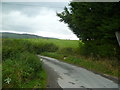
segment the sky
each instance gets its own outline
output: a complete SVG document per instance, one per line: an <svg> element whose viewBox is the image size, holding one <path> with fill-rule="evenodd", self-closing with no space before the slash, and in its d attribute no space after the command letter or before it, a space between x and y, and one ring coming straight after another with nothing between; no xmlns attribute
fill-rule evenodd
<svg viewBox="0 0 120 90"><path fill-rule="evenodd" d="M68 5L69 2L2 2L2 11L0 11L0 18L2 14L2 22L0 22L0 29L2 26L2 32L9 32L20 33L24 33L33 34L46 37L51 37L55 38L64 39L78 40L78 39L74 33L73 35L73 33L68 26L68 25L63 22L58 21L61 19L57 16L56 17L56 12L62 12L65 6L69 6Z"/></svg>

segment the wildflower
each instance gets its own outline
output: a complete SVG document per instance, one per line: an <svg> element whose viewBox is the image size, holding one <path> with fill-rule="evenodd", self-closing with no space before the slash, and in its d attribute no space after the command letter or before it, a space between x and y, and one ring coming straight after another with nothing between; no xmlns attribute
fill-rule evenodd
<svg viewBox="0 0 120 90"><path fill-rule="evenodd" d="M8 77L8 78L4 80L6 82L4 83L10 84L11 80L12 79Z"/></svg>
<svg viewBox="0 0 120 90"><path fill-rule="evenodd" d="M66 57L63 58L66 59Z"/></svg>
<svg viewBox="0 0 120 90"><path fill-rule="evenodd" d="M43 61L43 59L39 59L42 61Z"/></svg>

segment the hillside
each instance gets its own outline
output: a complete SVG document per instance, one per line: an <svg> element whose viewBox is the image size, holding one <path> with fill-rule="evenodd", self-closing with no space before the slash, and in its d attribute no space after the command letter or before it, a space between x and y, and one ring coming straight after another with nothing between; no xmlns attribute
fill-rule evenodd
<svg viewBox="0 0 120 90"><path fill-rule="evenodd" d="M2 38L43 38L52 39L57 39L55 38L47 37L37 36L39 35L27 34L23 34L13 33L5 32L1 32L2 34Z"/></svg>

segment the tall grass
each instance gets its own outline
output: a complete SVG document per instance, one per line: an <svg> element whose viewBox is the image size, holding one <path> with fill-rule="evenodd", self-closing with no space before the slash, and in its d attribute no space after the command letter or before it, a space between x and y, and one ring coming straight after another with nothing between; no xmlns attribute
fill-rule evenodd
<svg viewBox="0 0 120 90"><path fill-rule="evenodd" d="M44 81L45 79L45 77L42 77L42 73L44 72L42 68L42 64L39 59L39 58L35 56L35 55L28 52L24 52L22 53L17 54L17 56L13 58L9 59L7 59L4 61L3 62L3 76L2 81L3 79L2 83L3 81L3 88L26 88L24 87L29 88L39 87L44 87L44 84L46 84L42 82L41 84L40 81ZM32 86L26 87L26 85L28 86L30 83L31 85ZM32 82L36 82L37 83L33 83L31 84L31 80Z"/></svg>
<svg viewBox="0 0 120 90"><path fill-rule="evenodd" d="M21 39L5 39L1 40L3 41L2 53L3 67L2 71L3 75L3 79L2 84L3 84L3 88L23 88L27 87L32 88L36 87L34 88L40 87L38 88L45 87L45 80L46 78L45 73L42 67L42 63L36 55L37 54L43 52L53 52L57 50L58 48L57 46L51 43L44 43L38 42L38 43L27 41L29 40Z"/></svg>

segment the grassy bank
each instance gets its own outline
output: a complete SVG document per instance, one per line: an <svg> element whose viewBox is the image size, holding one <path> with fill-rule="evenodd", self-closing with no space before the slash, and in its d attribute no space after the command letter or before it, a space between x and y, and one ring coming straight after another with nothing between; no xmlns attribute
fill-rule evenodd
<svg viewBox="0 0 120 90"><path fill-rule="evenodd" d="M38 88L45 87L45 73L42 67L42 63L40 61L38 57L33 54L27 52L23 52L23 53L18 54L14 57L4 60L2 66L3 64L3 88L7 88L5 87L10 88Z"/></svg>
<svg viewBox="0 0 120 90"><path fill-rule="evenodd" d="M110 61L106 59L100 60L96 60L91 57L92 58L86 58L82 56L74 56L76 55L72 56L74 55L65 54L57 53L58 52L52 53L48 52L44 52L43 54L42 52L42 55L47 56L58 59L65 62L73 64L78 66L83 67L89 70L97 72L102 74L106 74L114 77L120 77L120 72L118 70L120 67L118 65L118 61L117 60L111 61Z"/></svg>
<svg viewBox="0 0 120 90"><path fill-rule="evenodd" d="M40 60L36 55L37 51L35 49L36 47L31 44L31 43L21 39L3 39L2 54L2 87L5 88L45 88L46 86L46 74L42 66L42 62L40 62ZM41 48L43 49L41 45L40 50ZM32 47L34 48L31 48Z"/></svg>

